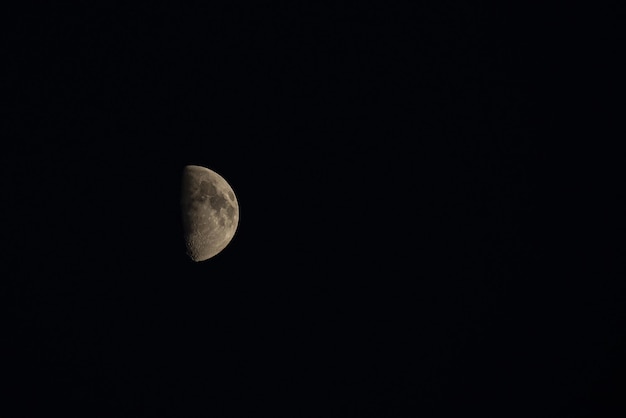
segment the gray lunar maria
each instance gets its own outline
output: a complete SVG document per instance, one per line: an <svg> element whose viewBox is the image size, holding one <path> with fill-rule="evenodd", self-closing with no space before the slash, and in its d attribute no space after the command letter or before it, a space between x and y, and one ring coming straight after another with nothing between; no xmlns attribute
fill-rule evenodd
<svg viewBox="0 0 626 418"><path fill-rule="evenodd" d="M194 165L188 165L183 169L181 203L183 226L187 251L191 259L195 261L207 260L222 251L232 239L238 226L239 214L239 206L233 190L223 177L208 168Z"/></svg>

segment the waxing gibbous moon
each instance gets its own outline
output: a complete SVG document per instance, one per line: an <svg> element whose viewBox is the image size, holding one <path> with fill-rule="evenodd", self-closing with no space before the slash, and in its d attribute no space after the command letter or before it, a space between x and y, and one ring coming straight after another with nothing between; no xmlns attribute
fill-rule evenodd
<svg viewBox="0 0 626 418"><path fill-rule="evenodd" d="M238 226L239 214L239 206L233 190L223 177L208 168L195 165L188 165L183 168L181 205L184 235L188 254L191 259L197 262L207 260L222 251L232 239Z"/></svg>

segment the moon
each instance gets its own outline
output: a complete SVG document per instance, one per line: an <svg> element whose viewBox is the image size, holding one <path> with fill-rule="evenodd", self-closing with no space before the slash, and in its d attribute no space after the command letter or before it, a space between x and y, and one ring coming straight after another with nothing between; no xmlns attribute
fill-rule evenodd
<svg viewBox="0 0 626 418"><path fill-rule="evenodd" d="M223 177L208 168L195 165L188 165L183 168L181 205L183 226L187 253L192 260L197 262L206 260L213 257L222 251L231 241L237 228L239 219L239 205L233 190Z"/></svg>

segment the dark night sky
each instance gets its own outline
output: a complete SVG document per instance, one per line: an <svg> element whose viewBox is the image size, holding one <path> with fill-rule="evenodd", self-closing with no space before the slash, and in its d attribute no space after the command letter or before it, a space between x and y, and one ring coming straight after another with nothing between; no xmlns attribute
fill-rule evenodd
<svg viewBox="0 0 626 418"><path fill-rule="evenodd" d="M608 266L618 247L601 248L613 206L601 202L610 186L598 187L586 174L592 159L575 159L584 148L572 143L561 149L552 140L584 131L587 125L576 115L576 103L590 91L568 70L577 57L559 13L520 7L434 0L401 7L342 2L280 5L166 6L158 1L142 7L125 4L61 9L57 4L12 14L6 64L9 132L1 149L3 232L2 314L9 321L3 336L2 417L64 416L359 417L455 417L468 414L491 417L624 417L624 285ZM240 225L234 240L219 256L199 264L185 256L179 207L181 169L186 164L205 165L226 177L240 200Z"/></svg>

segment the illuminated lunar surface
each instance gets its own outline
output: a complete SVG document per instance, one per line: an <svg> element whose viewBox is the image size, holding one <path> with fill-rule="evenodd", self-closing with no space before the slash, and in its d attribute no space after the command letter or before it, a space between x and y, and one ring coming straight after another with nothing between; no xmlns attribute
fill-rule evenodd
<svg viewBox="0 0 626 418"><path fill-rule="evenodd" d="M204 261L218 254L230 243L238 226L239 214L239 206L233 190L223 177L208 168L194 165L188 165L183 169L181 205L184 234L188 256L195 261Z"/></svg>

